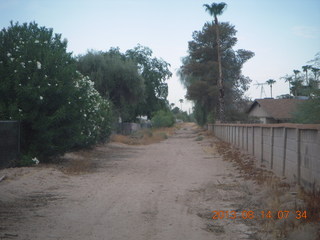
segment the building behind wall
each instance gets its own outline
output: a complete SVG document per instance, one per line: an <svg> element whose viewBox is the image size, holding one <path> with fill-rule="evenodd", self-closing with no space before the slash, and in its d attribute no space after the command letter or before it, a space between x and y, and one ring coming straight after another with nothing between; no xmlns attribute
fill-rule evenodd
<svg viewBox="0 0 320 240"><path fill-rule="evenodd" d="M257 99L253 102L248 111L249 117L253 117L258 118L260 122L265 124L276 123L282 123L291 122L293 118L293 114L296 110L299 104L306 100L298 99L275 99L269 98L271 99Z"/></svg>

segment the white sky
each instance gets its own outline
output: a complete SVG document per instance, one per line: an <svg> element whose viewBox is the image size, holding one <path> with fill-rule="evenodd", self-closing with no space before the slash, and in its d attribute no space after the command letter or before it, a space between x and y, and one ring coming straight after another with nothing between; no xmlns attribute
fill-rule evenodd
<svg viewBox="0 0 320 240"><path fill-rule="evenodd" d="M22 22L36 21L40 26L53 28L55 33L62 33L63 38L68 39L68 50L76 54L84 53L89 49L106 51L111 47L119 47L122 52L135 47L138 43L151 48L155 56L163 59L171 64L172 78L168 80L169 88L168 100L180 107L179 99L184 98L186 91L181 85L175 72L181 65L181 58L187 54L188 41L192 40L192 31L201 30L205 22L213 19L205 12L203 4L213 1L186 0L91 0L0 0L0 28L8 27L10 20ZM320 51L320 0L224 0L228 5L227 11L218 19L222 21L227 21L234 25L237 31L238 43L234 49L243 48L254 52L255 56L244 65L243 74L250 77L254 83L258 82L262 83L271 78L277 81L273 88L273 96L289 93L288 84L279 78L287 74L291 74L293 69L300 69ZM260 89L253 85L247 93L250 98L260 98ZM184 110L191 108L191 104L186 102L182 105ZM264 90L270 98L270 91L267 85Z"/></svg>

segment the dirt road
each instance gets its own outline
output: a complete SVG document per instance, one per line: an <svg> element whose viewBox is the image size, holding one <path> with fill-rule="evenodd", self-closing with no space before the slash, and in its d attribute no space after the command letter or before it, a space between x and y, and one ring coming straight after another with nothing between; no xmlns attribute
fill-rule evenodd
<svg viewBox="0 0 320 240"><path fill-rule="evenodd" d="M47 239L82 240L121 240L134 239L138 240L191 239L203 240L208 239L254 239L254 235L257 230L252 220L245 221L240 218L236 220L226 219L212 220L213 210L235 210L247 202L248 188L255 188L243 182L230 162L224 162L216 152L206 152L206 146L212 144L209 140L198 136L194 125L189 124L178 130L176 134L163 142L146 146L131 146L113 143L100 146L91 151L80 154L69 154L70 161L62 168L42 166L31 168L9 169L0 171L0 176L6 174L8 178L0 183L0 239L19 239L42 240ZM72 174L72 166L76 168L86 163L81 174Z"/></svg>

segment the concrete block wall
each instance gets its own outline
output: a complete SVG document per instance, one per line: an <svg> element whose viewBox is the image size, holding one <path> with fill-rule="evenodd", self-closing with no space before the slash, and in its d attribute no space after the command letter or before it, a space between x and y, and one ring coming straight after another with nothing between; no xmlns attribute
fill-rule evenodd
<svg viewBox="0 0 320 240"><path fill-rule="evenodd" d="M289 182L296 182L308 190L315 190L320 191L320 125L282 124L216 124L214 125L208 125L208 130L214 132L215 136L247 152L256 157L258 166L263 166L273 171L276 175L286 177Z"/></svg>

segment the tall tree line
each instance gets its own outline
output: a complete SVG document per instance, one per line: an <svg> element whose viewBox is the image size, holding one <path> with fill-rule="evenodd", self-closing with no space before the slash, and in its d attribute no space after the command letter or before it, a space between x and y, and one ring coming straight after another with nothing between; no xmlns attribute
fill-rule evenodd
<svg viewBox="0 0 320 240"><path fill-rule="evenodd" d="M188 43L188 55L183 58L181 66L178 73L181 81L187 90L186 98L195 102L194 109L195 117L198 123L204 125L208 120L212 121L222 118L218 118L221 105L219 101L221 97L221 74L222 72L223 80L223 96L225 104L225 121L233 121L245 118L244 110L246 106L247 100L244 96L244 92L248 89L251 80L247 77L243 76L241 70L244 63L254 56L253 52L244 49L234 50L233 48L237 42L235 27L229 23L223 22L217 25L215 22L206 22L201 31L194 31L192 36L193 40ZM217 48L220 48L221 56L221 73L219 70L219 61ZM219 45L217 42L217 27L219 30Z"/></svg>
<svg viewBox="0 0 320 240"><path fill-rule="evenodd" d="M78 63L78 69L81 73L90 77L94 82L94 86L103 97L110 100L113 104L114 110L123 121L135 121L136 117L140 115L151 117L154 112L167 107L168 86L166 82L168 78L170 78L172 74L169 69L169 64L163 60L153 57L151 49L140 45L127 51L122 54L118 48L112 48L106 52L99 52L91 51L84 55L80 55L77 59Z"/></svg>

